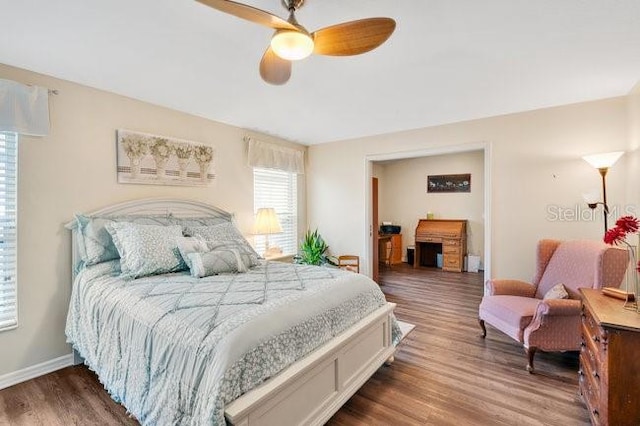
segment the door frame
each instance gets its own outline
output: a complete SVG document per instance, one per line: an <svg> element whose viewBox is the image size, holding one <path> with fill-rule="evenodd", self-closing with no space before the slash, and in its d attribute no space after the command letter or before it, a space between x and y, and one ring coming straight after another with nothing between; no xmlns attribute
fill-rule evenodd
<svg viewBox="0 0 640 426"><path fill-rule="evenodd" d="M492 155L491 142L479 142L406 151L375 154L369 154L365 156L365 182L367 182L365 194L365 236L367 234L365 251L367 255L367 271L373 271L373 243L372 192L373 162L379 161L408 159L441 155L461 153L480 150L484 152L484 212L483 216L484 222L484 280L492 279L492 205L491 201L492 175Z"/></svg>

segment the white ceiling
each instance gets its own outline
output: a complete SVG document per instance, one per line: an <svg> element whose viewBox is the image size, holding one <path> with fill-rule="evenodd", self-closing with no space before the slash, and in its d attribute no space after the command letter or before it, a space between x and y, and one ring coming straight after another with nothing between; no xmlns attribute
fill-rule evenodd
<svg viewBox="0 0 640 426"><path fill-rule="evenodd" d="M307 144L312 144L384 133L615 96L625 95L640 78L640 0L308 0L296 17L310 31L344 21L377 16L390 16L398 22L395 34L379 49L360 56L336 58L315 56L294 64L292 78L286 86L270 86L259 79L258 64L273 31L209 8L191 0L0 0L2 22L0 53L1 62L150 102L215 120ZM287 17L279 0L246 0L247 4Z"/></svg>

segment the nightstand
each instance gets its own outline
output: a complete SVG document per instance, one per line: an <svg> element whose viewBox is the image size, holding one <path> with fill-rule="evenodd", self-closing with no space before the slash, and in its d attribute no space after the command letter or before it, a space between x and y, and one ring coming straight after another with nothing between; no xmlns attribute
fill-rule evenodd
<svg viewBox="0 0 640 426"><path fill-rule="evenodd" d="M265 257L265 260L272 261L276 261L286 263L293 263L293 259L294 255L287 255L279 254L277 255Z"/></svg>

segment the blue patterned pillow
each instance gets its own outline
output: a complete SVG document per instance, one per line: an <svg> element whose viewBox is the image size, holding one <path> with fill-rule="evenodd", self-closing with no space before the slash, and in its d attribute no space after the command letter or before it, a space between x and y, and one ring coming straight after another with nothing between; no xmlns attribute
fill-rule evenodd
<svg viewBox="0 0 640 426"><path fill-rule="evenodd" d="M246 272L247 269L242 260L239 251L233 248L221 248L203 253L194 252L187 255L191 264L190 271L192 276L198 278L214 275L221 273L242 272Z"/></svg>
<svg viewBox="0 0 640 426"><path fill-rule="evenodd" d="M220 217L194 217L180 218L174 217L174 223L183 226L183 228L191 227L206 226L211 226L218 225L224 223L230 223L228 218Z"/></svg>
<svg viewBox="0 0 640 426"><path fill-rule="evenodd" d="M117 259L119 254L110 234L106 229L106 225L118 222L126 222L150 225L168 225L173 224L174 220L167 216L124 216L102 217L91 217L83 215L76 215L77 243L79 253L82 260L87 266L96 264L110 260Z"/></svg>
<svg viewBox="0 0 640 426"><path fill-rule="evenodd" d="M258 260L260 257L242 235L232 222L226 222L217 225L209 226L194 226L185 228L185 234L192 236L200 236L209 243L219 244L222 243L232 243L238 246L242 254L249 256L251 260L250 266L254 266L258 264ZM210 249L215 248L210 245Z"/></svg>
<svg viewBox="0 0 640 426"><path fill-rule="evenodd" d="M157 225L144 225L125 222L113 222L105 226L111 236L120 256L122 276L132 278L184 270L188 268L176 248L182 236L182 227L178 225L167 226Z"/></svg>

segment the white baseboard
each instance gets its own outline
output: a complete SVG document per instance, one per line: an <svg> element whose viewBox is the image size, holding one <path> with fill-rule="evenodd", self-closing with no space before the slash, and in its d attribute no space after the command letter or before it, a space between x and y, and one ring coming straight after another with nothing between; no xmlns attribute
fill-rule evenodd
<svg viewBox="0 0 640 426"><path fill-rule="evenodd" d="M69 354L13 372L2 375L0 375L0 390L28 380L41 376L66 367L73 365L73 354Z"/></svg>

